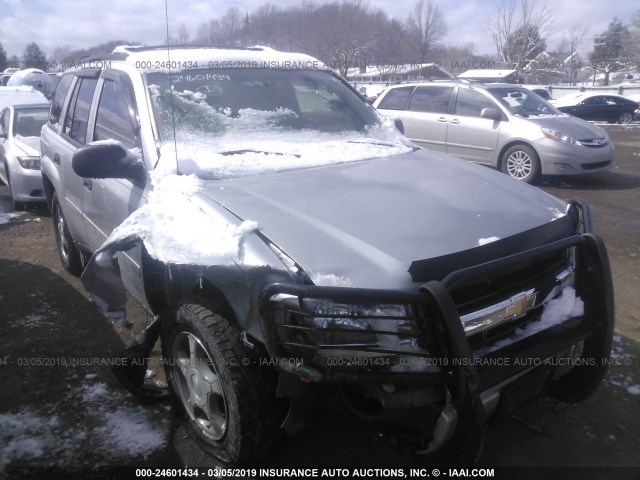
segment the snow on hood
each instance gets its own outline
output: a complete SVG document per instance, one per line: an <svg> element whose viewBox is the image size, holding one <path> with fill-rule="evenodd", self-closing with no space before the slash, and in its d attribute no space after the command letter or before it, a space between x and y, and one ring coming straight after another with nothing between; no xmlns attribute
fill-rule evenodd
<svg viewBox="0 0 640 480"><path fill-rule="evenodd" d="M208 265L228 264L241 260L243 239L245 235L258 229L257 222L245 221L238 226L230 224L215 215L201 203L197 202L195 196L202 188L202 181L193 175L179 175L162 170L151 175L152 188L149 194L147 203L133 213L119 226L110 235L98 251L106 250L111 244L133 236L142 239L150 255L165 263Z"/></svg>

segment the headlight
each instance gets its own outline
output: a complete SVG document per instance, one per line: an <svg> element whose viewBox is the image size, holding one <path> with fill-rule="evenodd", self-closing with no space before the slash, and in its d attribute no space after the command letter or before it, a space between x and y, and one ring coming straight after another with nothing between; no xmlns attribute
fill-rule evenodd
<svg viewBox="0 0 640 480"><path fill-rule="evenodd" d="M22 168L26 169L35 170L40 170L40 158L38 157L22 156L18 156L17 159Z"/></svg>
<svg viewBox="0 0 640 480"><path fill-rule="evenodd" d="M310 319L318 331L328 331L323 334L326 344L338 347L347 344L367 346L398 352L424 353L423 349L419 347L417 337L419 328L411 311L411 307L407 305L385 304L342 304L329 301L319 301L315 306L315 314ZM305 300L306 308L310 307L314 300ZM346 330L343 334L340 330Z"/></svg>
<svg viewBox="0 0 640 480"><path fill-rule="evenodd" d="M576 145L578 146L583 145L579 141L572 137L559 131L546 128L541 128L544 135L548 138L562 143L566 143L572 145Z"/></svg>

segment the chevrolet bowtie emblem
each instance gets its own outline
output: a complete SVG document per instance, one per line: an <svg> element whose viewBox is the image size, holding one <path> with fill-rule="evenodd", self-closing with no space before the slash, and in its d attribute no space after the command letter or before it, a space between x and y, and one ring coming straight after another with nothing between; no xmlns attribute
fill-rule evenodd
<svg viewBox="0 0 640 480"><path fill-rule="evenodd" d="M535 306L537 292L533 289L512 296L506 300L486 308L462 316L461 318L466 334L470 335L492 328L505 321L518 319L522 317Z"/></svg>

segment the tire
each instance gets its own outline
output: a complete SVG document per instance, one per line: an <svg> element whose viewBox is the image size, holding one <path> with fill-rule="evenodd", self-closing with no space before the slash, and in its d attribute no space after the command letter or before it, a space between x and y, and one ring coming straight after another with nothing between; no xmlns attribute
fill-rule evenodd
<svg viewBox="0 0 640 480"><path fill-rule="evenodd" d="M254 464L266 455L275 442L279 426L276 405L276 371L269 367L259 366L254 353L246 350L238 328L231 319L231 314L208 300L198 299L179 306L163 319L162 346L168 384L184 408L189 433L203 450L230 466Z"/></svg>
<svg viewBox="0 0 640 480"><path fill-rule="evenodd" d="M78 276L82 273L83 268L80 253L73 240L66 225L61 206L56 193L53 194L52 201L52 212L53 224L56 241L57 249L63 268L73 275Z"/></svg>
<svg viewBox="0 0 640 480"><path fill-rule="evenodd" d="M633 120L633 114L632 114L628 112L625 112L621 113L617 121L621 124L628 124L632 122Z"/></svg>
<svg viewBox="0 0 640 480"><path fill-rule="evenodd" d="M510 147L503 155L501 161L501 168L502 172L514 178L530 184L534 184L539 180L541 173L540 161L536 152L530 146L520 144Z"/></svg>

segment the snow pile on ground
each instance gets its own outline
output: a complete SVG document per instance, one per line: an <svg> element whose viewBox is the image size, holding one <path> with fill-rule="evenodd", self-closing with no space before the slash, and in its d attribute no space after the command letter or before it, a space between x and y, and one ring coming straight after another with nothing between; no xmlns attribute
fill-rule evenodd
<svg viewBox="0 0 640 480"><path fill-rule="evenodd" d="M88 382L72 390L68 396L58 401L44 414L26 410L15 413L0 414L0 474L11 462L20 467L23 461L34 465L33 460L43 457L57 459L58 465L71 465L77 453L88 443L100 447L94 450L104 455L103 461L116 465L118 458L146 457L156 451L165 447L169 433L168 421L155 419L151 408L138 405L132 406L125 404L127 397L124 393L110 390L105 383ZM77 427L70 429L69 422L50 412L57 412L65 413L73 410Z"/></svg>
<svg viewBox="0 0 640 480"><path fill-rule="evenodd" d="M193 175L179 175L160 171L152 175L153 187L148 198L148 203L134 212L119 226L111 234L100 249L106 248L109 244L131 236L142 238L151 255L165 263L210 265L227 264L240 260L243 237L259 228L255 222L245 221L238 225L231 224L207 207L204 202L198 202L195 197L202 187L202 181Z"/></svg>
<svg viewBox="0 0 640 480"><path fill-rule="evenodd" d="M616 370L616 366L629 366L637 364L637 359L625 350L623 340L620 335L614 335L611 356L612 367L609 368L607 380L609 384L623 389L628 393L635 396L640 395L640 380L635 377L635 371L629 372L620 372Z"/></svg>
<svg viewBox="0 0 640 480"><path fill-rule="evenodd" d="M104 420L104 426L95 429L94 434L100 437L103 448L117 456L127 456L132 457L147 456L155 451L164 447L166 443L166 433L162 427L150 423L150 417L147 409L143 406L135 407L122 407L112 412L106 412Z"/></svg>
<svg viewBox="0 0 640 480"><path fill-rule="evenodd" d="M58 314L58 312L54 310L54 306L44 301L43 294L39 291L34 291L27 296L34 297L38 303L34 308L33 312L24 317L18 318L15 313L9 313L8 318L11 319L8 324L11 327L26 329L37 328L47 325L50 328L56 326L56 323L52 321Z"/></svg>
<svg viewBox="0 0 640 480"><path fill-rule="evenodd" d="M16 220L17 219L25 213L23 212L0 212L0 225L3 224L9 223Z"/></svg>
<svg viewBox="0 0 640 480"><path fill-rule="evenodd" d="M42 456L48 451L58 452L58 437L55 431L59 423L58 417L43 418L28 411L15 414L0 414L0 472L13 460L25 460Z"/></svg>

